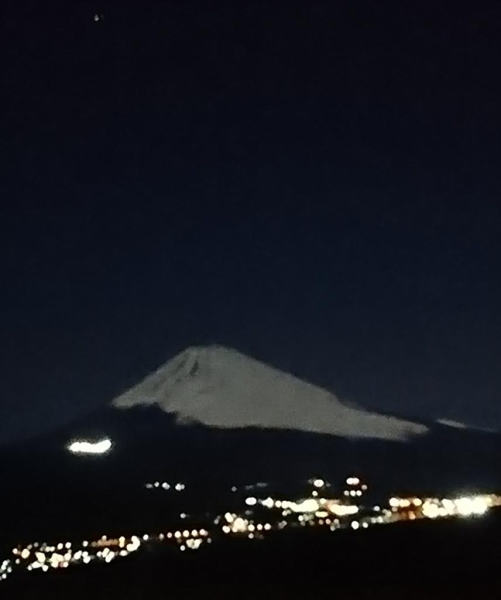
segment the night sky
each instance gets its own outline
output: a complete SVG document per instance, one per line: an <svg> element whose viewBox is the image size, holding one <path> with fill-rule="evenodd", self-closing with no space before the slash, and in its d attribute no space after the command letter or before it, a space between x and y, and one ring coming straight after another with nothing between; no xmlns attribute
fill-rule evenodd
<svg viewBox="0 0 501 600"><path fill-rule="evenodd" d="M501 109L501 2L368 2L340 1L194 2L9 0L2 5L0 251L0 441L42 431L104 404L190 344L224 344L311 381L361 405L412 417L457 419L473 425L501 427Z"/></svg>

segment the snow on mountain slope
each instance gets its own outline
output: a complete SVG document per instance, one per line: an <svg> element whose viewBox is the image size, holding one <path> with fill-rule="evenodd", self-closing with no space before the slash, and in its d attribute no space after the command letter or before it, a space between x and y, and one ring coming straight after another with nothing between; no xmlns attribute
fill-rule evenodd
<svg viewBox="0 0 501 600"><path fill-rule="evenodd" d="M424 425L367 411L343 404L337 397L329 392L225 347L191 347L175 357L134 387L114 400L112 406L122 409L143 405L157 405L166 412L174 414L181 423L192 421L216 428L240 428L251 427L295 430L335 435L350 438L377 438L387 440L402 441L416 435L425 434L428 430Z"/></svg>
<svg viewBox="0 0 501 600"><path fill-rule="evenodd" d="M442 418L435 421L437 424L456 429L484 432L487 433L497 433L496 429L474 426L454 420Z"/></svg>
<svg viewBox="0 0 501 600"><path fill-rule="evenodd" d="M438 424L457 429L469 429L470 427L466 424L458 421L447 419L439 419L435 422Z"/></svg>

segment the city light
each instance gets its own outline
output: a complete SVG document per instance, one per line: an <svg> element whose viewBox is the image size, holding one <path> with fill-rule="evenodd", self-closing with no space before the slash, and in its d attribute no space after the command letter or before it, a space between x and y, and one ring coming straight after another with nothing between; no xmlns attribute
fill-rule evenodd
<svg viewBox="0 0 501 600"><path fill-rule="evenodd" d="M356 486L360 484L360 479L357 477L349 477L346 481L347 484Z"/></svg>
<svg viewBox="0 0 501 600"><path fill-rule="evenodd" d="M297 503L291 503L290 506L291 510L296 513L314 513L319 510L319 502L313 498L309 498L311 499L306 499L301 502Z"/></svg>
<svg viewBox="0 0 501 600"><path fill-rule="evenodd" d="M336 502L329 502L328 507L329 511L337 516L341 517L348 516L355 514L359 512L359 508L354 505L350 505L340 504Z"/></svg>
<svg viewBox="0 0 501 600"><path fill-rule="evenodd" d="M455 502L457 511L459 515L467 517L470 516L480 516L486 513L489 507L487 503L484 498L480 497L464 497L460 498Z"/></svg>
<svg viewBox="0 0 501 600"><path fill-rule="evenodd" d="M327 494L332 485L321 479L309 479L310 494L277 498L269 496L262 499L252 496L242 496L240 508L233 503L211 514L207 512L198 525L192 522L193 516L186 512L179 512L172 530L142 532L135 535L106 535L81 541L60 539L48 542L38 541L13 547L10 558L0 563L0 583L17 570L48 572L54 570L66 569L74 565L87 565L97 563L108 565L118 559L159 544L170 546L172 551L188 553L227 536L252 540L259 540L287 528L317 528L333 533L341 529L361 531L370 527L406 521L483 517L492 507L501 506L501 497L494 494L474 495L460 495L448 498L440 497L412 496L408 497L390 496L385 503L358 505L363 489L368 487L357 478L351 477L345 483L358 488L341 491L336 495ZM112 446L110 440L91 442L81 440L71 445L71 452L84 452L99 453ZM169 484L161 479L145 485L150 489L181 491L185 489L185 483ZM179 517L184 521L183 528L175 530L179 525ZM263 518L264 509L268 510L268 516Z"/></svg>

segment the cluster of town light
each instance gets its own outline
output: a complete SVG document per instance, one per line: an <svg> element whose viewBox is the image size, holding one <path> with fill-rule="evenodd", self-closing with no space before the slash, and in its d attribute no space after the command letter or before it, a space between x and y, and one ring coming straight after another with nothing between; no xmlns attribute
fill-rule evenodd
<svg viewBox="0 0 501 600"><path fill-rule="evenodd" d="M176 484L171 484L165 481L164 482L156 481L152 483L146 483L145 486L146 489L152 489L163 490L167 491L171 489L178 492L184 491L186 487L184 483L180 482L174 483Z"/></svg>
<svg viewBox="0 0 501 600"><path fill-rule="evenodd" d="M13 568L12 564L10 560L7 559L0 563L0 581L6 579L12 572Z"/></svg>
<svg viewBox="0 0 501 600"><path fill-rule="evenodd" d="M412 519L419 518L426 518L433 519L451 517L467 517L482 516L493 506L497 503L496 496L490 495L478 495L474 496L465 496L454 499L442 498L422 498L417 497L411 498L391 498L389 503L393 513L398 513L404 518L407 516Z"/></svg>
<svg viewBox="0 0 501 600"><path fill-rule="evenodd" d="M423 515L428 518L435 518L451 516L469 517L474 516L480 516L486 513L489 507L485 500L481 497L465 497L454 500L444 499L440 501L428 500L423 503Z"/></svg>
<svg viewBox="0 0 501 600"><path fill-rule="evenodd" d="M253 520L251 520L229 512L224 515L222 530L224 534L238 534L236 535L244 534L251 539L255 537L261 537L262 533L265 532L271 531L272 527L271 523L258 523Z"/></svg>
<svg viewBox="0 0 501 600"><path fill-rule="evenodd" d="M268 509L277 509L281 510L283 516L294 514L304 515L309 514L314 515L320 518L325 518L332 514L338 516L347 516L355 514L359 511L359 506L355 504L349 504L344 501L321 497L319 493L328 485L325 480L319 478L310 480L313 490L310 497L304 498L294 501L269 497L260 499L251 495L245 499L246 506L251 507L258 505ZM357 485L362 484L358 478L348 478L347 485ZM367 489L367 485L361 485L361 489L357 490L359 498Z"/></svg>
<svg viewBox="0 0 501 600"><path fill-rule="evenodd" d="M199 549L203 543L212 543L207 529L193 529L191 530L177 531L156 535L145 534L141 537L134 535L130 537L121 536L117 538L109 538L105 535L95 541L47 543L34 543L21 547L17 547L12 550L13 560L5 560L0 566L0 581L6 579L12 572L14 568L23 568L29 571L39 570L43 572L47 572L52 569L65 569L74 565L87 565L93 562L103 562L107 564L118 558L127 556L132 553L138 551L144 543L158 541L171 540L180 551Z"/></svg>
<svg viewBox="0 0 501 600"><path fill-rule="evenodd" d="M312 487L310 496L296 500L278 499L271 497L260 498L251 495L245 499L245 508L242 514L227 512L214 520L224 535L242 536L259 539L269 532L289 526L328 526L331 531L347 527L354 530L365 529L370 526L410 519L481 516L494 506L501 506L501 497L493 495L464 496L454 499L421 498L417 497L404 498L394 497L389 499L388 508L377 506L363 506L360 502L351 500L354 491L358 499L368 488L358 477L349 477L346 481L345 499L322 497L329 484L321 478L310 480ZM207 529L190 529L186 529L151 535L111 538L104 535L97 540L78 543L60 542L56 544L35 543L13 549L13 557L0 563L0 581L6 579L16 567L25 568L30 571L66 568L75 564L88 564L94 561L109 563L116 559L137 551L147 542L171 540L181 552L198 549L205 543L211 543L212 539ZM181 492L185 487L183 483L171 484L157 481L146 486L155 489L173 489ZM260 522L254 517L252 509L261 507L272 510L266 523ZM103 439L98 447L104 450ZM187 518L188 514L182 513L180 518Z"/></svg>
<svg viewBox="0 0 501 600"><path fill-rule="evenodd" d="M23 565L28 571L39 570L46 572L50 569L64 569L72 565L81 564L86 565L94 561L102 561L109 563L116 558L123 557L138 550L141 544L140 540L136 535L129 538L121 537L117 539L109 539L105 535L98 540L90 542L84 541L80 543L66 542L60 542L56 544L34 543L21 548L17 547L12 550L15 565Z"/></svg>
<svg viewBox="0 0 501 600"><path fill-rule="evenodd" d="M210 544L212 541L207 530L203 529L197 530L198 529L191 530L180 531L170 532L167 535L160 534L159 538L162 542L165 539L172 539L178 544L179 550L183 552L188 549L191 550L196 550L200 548L204 542Z"/></svg>

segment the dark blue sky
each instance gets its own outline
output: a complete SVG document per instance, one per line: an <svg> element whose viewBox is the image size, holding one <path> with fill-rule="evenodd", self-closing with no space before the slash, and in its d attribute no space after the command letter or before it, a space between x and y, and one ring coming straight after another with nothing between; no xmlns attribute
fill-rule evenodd
<svg viewBox="0 0 501 600"><path fill-rule="evenodd" d="M279 3L261 2L77 2L16 0L3 8L2 51L2 203L0 215L0 440L47 428L104 403L177 352L192 344L219 343L237 348L367 406L425 418L449 418L501 428L500 203L501 7L498 2L459 2L452 13L445 9L450 3L302 2ZM92 19L97 11L105 16L99 23Z"/></svg>

